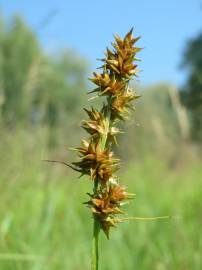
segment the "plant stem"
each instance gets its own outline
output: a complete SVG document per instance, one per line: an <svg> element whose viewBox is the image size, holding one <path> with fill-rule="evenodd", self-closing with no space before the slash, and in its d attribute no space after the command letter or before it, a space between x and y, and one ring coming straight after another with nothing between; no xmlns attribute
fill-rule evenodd
<svg viewBox="0 0 202 270"><path fill-rule="evenodd" d="M93 234L93 238L92 255L92 265L91 269L94 270L98 270L99 260L99 237L100 225L98 220L94 214Z"/></svg>
<svg viewBox="0 0 202 270"><path fill-rule="evenodd" d="M94 213L93 219L94 218L93 229L93 233L92 252L92 260L91 269L94 270L98 270L99 264L99 237L100 227L100 223L98 219ZM105 132L101 138L99 143L100 145L100 149L102 152L105 148L107 140L109 129L111 118L110 107L109 100L108 102L108 109L106 115L106 128ZM94 183L94 194L95 194L98 188L99 183L97 179Z"/></svg>

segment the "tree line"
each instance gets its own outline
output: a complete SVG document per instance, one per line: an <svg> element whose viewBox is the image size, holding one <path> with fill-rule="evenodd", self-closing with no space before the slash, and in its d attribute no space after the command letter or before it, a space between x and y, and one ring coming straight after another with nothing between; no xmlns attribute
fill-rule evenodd
<svg viewBox="0 0 202 270"><path fill-rule="evenodd" d="M47 124L51 126L55 126L59 124L63 121L64 113L74 115L79 106L82 101L86 87L86 82L87 62L75 52L65 49L56 55L48 55L41 47L36 34L26 24L21 17L15 16L7 23L1 16L0 23L0 120L5 126L14 127L19 124ZM82 96L82 88L84 92Z"/></svg>
<svg viewBox="0 0 202 270"><path fill-rule="evenodd" d="M1 16L0 19L0 124L8 128L20 125L47 125L53 129L69 122L74 121L74 117L78 117L85 99L88 67L87 61L75 52L65 49L56 54L49 55L45 52L40 44L36 34L24 21L20 16L14 16L8 21ZM187 79L184 85L181 87L180 96L182 102L185 106L189 115L192 139L198 142L202 142L202 32L198 36L188 42L182 59L182 65L187 68Z"/></svg>

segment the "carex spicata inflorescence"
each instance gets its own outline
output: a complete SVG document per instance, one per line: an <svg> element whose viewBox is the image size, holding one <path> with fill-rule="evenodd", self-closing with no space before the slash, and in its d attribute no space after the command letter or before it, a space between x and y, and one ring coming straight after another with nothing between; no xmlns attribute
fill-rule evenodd
<svg viewBox="0 0 202 270"><path fill-rule="evenodd" d="M88 194L90 198L86 203L99 223L106 236L109 237L109 232L110 228L116 226L116 223L121 221L119 215L125 213L120 209L123 202L133 197L132 194L127 193L125 187L121 186L115 173L119 168L119 159L115 158L112 150L112 145L117 143L116 137L121 131L115 126L119 120L126 120L130 112L133 107L132 102L139 97L130 87L129 83L133 76L137 76L138 71L136 63L137 60L136 55L141 49L134 44L140 39L132 36L133 29L131 29L123 39L115 34L115 41L112 43L113 49L106 49L105 58L101 59L103 63L100 74L95 72L90 80L97 86L89 93L95 93L99 96L105 96L106 100L101 110L91 107L91 109L84 109L88 116L88 120L82 120L82 128L89 134L89 138L82 141L82 145L76 149L79 159L77 162L73 162L72 165L75 170L81 172L81 175L88 175L94 183L93 194Z"/></svg>

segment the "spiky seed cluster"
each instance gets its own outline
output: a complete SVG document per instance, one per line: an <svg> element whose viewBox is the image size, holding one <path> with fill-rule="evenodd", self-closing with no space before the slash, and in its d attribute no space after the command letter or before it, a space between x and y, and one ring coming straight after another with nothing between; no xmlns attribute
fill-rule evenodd
<svg viewBox="0 0 202 270"><path fill-rule="evenodd" d="M103 136L105 132L106 128L105 113L106 115L106 107L103 107L101 111L102 112L97 111L96 109L92 107L91 110L84 109L87 114L89 118L89 120L83 120L82 123L82 127L93 137L95 141L98 141L100 136Z"/></svg>
<svg viewBox="0 0 202 270"><path fill-rule="evenodd" d="M112 94L110 95L115 95L121 91L125 86L124 82L116 80L116 78L115 76L110 78L110 76L108 73L98 74L94 72L94 74L93 72L94 78L91 78L89 79L99 87L96 88L92 91L89 93L98 92L99 92L100 95L107 95Z"/></svg>
<svg viewBox="0 0 202 270"><path fill-rule="evenodd" d="M102 190L92 195L90 193L89 195L91 198L87 203L93 213L98 216L99 219L102 225L102 227L107 237L109 237L109 233L110 227L115 227L115 223L113 217L115 215L124 213L120 208L122 201L127 200L133 197L133 194L130 194L125 191L125 188L117 184L107 186Z"/></svg>
<svg viewBox="0 0 202 270"><path fill-rule="evenodd" d="M79 169L83 175L90 175L91 179L94 181L99 181L100 184L104 185L109 179L118 168L118 159L113 158L113 152L109 152L109 150L107 149L101 150L98 142L94 142L93 138L90 142L86 141L87 140L82 140L82 146L75 149L78 151L78 152L80 159L78 162L73 162L72 164L78 168L80 168Z"/></svg>
<svg viewBox="0 0 202 270"><path fill-rule="evenodd" d="M138 69L137 71L137 66L138 65L134 64L135 59L136 61L139 60L135 57L137 52L138 52L142 49L141 48L135 47L134 44L138 41L140 37L134 38L132 36L132 28L131 31L126 35L124 39L122 39L117 35L115 35L115 42L111 44L114 48L114 50L113 51L107 48L106 54L106 58L103 59L104 64L105 63L103 67L110 71L111 72L112 71L118 76L122 79L123 78L127 79L131 79L131 76L136 75L137 75Z"/></svg>
<svg viewBox="0 0 202 270"><path fill-rule="evenodd" d="M100 111L92 107L90 110L85 109L89 119L82 121L82 127L91 137L87 140L83 140L81 147L76 148L80 160L72 163L75 169L83 175L89 175L94 182L94 194L89 194L90 200L86 203L91 210L95 218L99 220L101 227L108 238L110 227L114 227L117 220L122 220L114 217L119 214L124 214L120 208L124 201L132 197L126 192L125 188L118 184L117 178L114 174L119 168L119 160L114 158L111 148L112 144L116 142L116 136L120 131L115 125L119 119L125 120L129 113L129 109L133 109L132 101L139 97L129 86L129 82L133 75L137 76L138 71L137 66L134 62L138 60L135 54L141 50L134 45L140 38L133 38L131 29L123 39L115 34L115 42L112 43L113 49L111 50L107 48L106 57L100 61L104 62L101 73L93 73L93 77L90 79L97 87L89 93L95 92L99 96L107 96L107 102Z"/></svg>

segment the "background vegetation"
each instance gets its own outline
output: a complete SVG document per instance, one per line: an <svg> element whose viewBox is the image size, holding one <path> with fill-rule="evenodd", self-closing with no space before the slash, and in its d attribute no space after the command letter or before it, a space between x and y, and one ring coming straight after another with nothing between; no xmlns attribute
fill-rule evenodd
<svg viewBox="0 0 202 270"><path fill-rule="evenodd" d="M87 200L85 192L89 191L91 184L85 179L77 179L75 175L65 167L42 162L43 159L56 159L70 162L73 154L66 149L77 144L82 135L79 124L83 116L82 107L87 105L87 91L90 87L86 79L89 75L88 62L75 52L67 50L54 55L46 55L32 30L18 17L13 17L12 21L6 22L2 17L0 25L0 185L1 192L0 201L0 270L89 269L89 261L91 232L90 213L81 203ZM111 242L101 237L101 254L101 264L103 270L120 269L174 269L185 270L202 268L202 239L200 231L202 222L201 210L202 206L202 175L201 156L202 124L201 120L202 108L202 45L201 35L188 43L183 62L188 68L187 84L178 91L174 85L162 84L141 88L137 85L133 85L143 97L137 103L136 110L129 123L123 127L127 133L119 137L120 148L114 150L127 162L120 176L122 182L128 186L129 190L136 193L136 199L127 206L131 215L142 216L149 216L170 214L177 217L171 221L135 222L121 224L118 230L114 230L111 235Z"/></svg>

